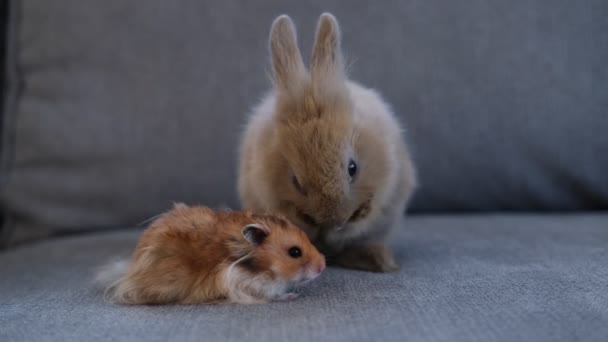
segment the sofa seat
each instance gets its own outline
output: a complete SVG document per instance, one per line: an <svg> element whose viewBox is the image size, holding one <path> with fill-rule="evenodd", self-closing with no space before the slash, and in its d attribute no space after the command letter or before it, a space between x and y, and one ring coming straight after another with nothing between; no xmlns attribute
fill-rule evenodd
<svg viewBox="0 0 608 342"><path fill-rule="evenodd" d="M587 213L583 214L507 214L410 216L393 239L401 270L392 274L374 274L331 267L316 281L300 289L301 298L292 302L247 306L224 305L210 306L121 306L105 302L101 292L91 283L96 269L116 256L129 256L141 231L132 229L59 237L16 247L0 253L0 341L196 341L407 341L608 341L608 213Z"/></svg>

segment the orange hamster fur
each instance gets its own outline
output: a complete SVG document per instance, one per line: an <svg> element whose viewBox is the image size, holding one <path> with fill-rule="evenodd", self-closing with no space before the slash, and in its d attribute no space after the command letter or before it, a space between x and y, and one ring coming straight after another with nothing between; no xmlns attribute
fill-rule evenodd
<svg viewBox="0 0 608 342"><path fill-rule="evenodd" d="M254 214L250 212L215 211L206 207L177 204L174 208L155 219L142 235L130 262L117 263L109 266L99 274L98 281L110 284L105 292L116 302L126 304L158 304L236 303L247 304L262 303L274 300L287 300L296 298L297 294L287 292L291 287L305 283L319 276L325 267L325 260L301 230L279 216Z"/></svg>

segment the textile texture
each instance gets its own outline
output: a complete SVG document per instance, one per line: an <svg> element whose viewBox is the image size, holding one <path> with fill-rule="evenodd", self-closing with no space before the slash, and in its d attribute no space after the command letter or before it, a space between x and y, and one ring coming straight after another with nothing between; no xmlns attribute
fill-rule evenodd
<svg viewBox="0 0 608 342"><path fill-rule="evenodd" d="M608 338L608 214L582 214L578 215L524 215L414 216L409 219L393 240L401 270L393 274L376 274L329 267L317 280L300 289L301 297L292 302L247 306L119 306L104 302L101 293L91 282L96 269L117 256L128 256L134 247L139 231L129 230L51 239L0 253L0 340L4 342L21 341L268 341L481 341L528 341L543 342L590 341L605 342Z"/></svg>

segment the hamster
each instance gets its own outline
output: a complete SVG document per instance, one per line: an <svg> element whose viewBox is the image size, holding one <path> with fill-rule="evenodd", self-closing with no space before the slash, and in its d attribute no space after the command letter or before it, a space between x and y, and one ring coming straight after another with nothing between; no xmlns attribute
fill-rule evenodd
<svg viewBox="0 0 608 342"><path fill-rule="evenodd" d="M143 233L130 262L123 262L109 266L98 275L98 282L111 282L105 293L116 302L126 304L169 304L233 303L248 304L263 303L274 300L294 300L298 295L288 292L291 287L309 282L319 276L325 268L325 259L311 243L304 232L279 216L254 214L250 212L215 211L206 207L177 204L174 208L155 219Z"/></svg>
<svg viewBox="0 0 608 342"><path fill-rule="evenodd" d="M342 57L340 28L335 17L325 12L319 18L309 71L304 64L298 47L294 23L287 15L281 15L275 20L270 31L269 43L273 73L273 89L253 110L241 141L238 190L243 208L254 212L281 211L292 222L306 231L309 237L327 258L329 262L344 267L377 272L396 271L399 267L388 245L391 232L399 226L410 198L417 186L416 172L399 123L389 106L378 93L348 79Z"/></svg>

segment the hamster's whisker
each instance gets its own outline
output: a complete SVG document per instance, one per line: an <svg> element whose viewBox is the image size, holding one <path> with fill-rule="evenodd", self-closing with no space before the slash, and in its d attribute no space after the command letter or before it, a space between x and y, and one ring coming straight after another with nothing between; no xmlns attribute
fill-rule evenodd
<svg viewBox="0 0 608 342"><path fill-rule="evenodd" d="M165 213L161 213L153 216L137 224L136 226L140 226L145 225L155 220L163 215Z"/></svg>

